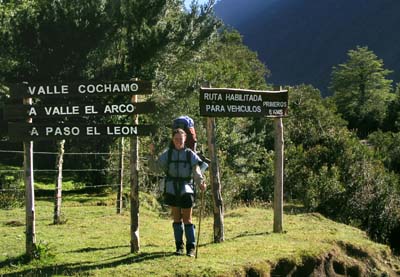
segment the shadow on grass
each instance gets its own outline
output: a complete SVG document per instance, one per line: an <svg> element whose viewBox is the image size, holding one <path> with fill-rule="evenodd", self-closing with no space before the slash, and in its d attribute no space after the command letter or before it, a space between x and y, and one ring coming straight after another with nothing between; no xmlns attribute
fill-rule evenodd
<svg viewBox="0 0 400 277"><path fill-rule="evenodd" d="M113 258L110 258L102 262L92 263L83 262L57 265L47 265L43 266L39 265L37 266L32 263L32 268L21 271L15 271L17 272L3 274L2 276L6 277L17 276L51 276L59 274L66 275L76 275L87 271L108 268L113 268L122 265L127 265L146 261L159 259L167 257L174 255L174 253L168 252L153 252L149 253L129 254ZM17 266L16 262L19 260L16 259L10 259L0 263L0 267L13 264L15 266ZM110 260L114 260L109 262L104 262Z"/></svg>
<svg viewBox="0 0 400 277"><path fill-rule="evenodd" d="M246 231L244 232L239 234L233 237L225 239L226 242L231 241L233 241L240 238L246 237L259 236L264 236L269 235L273 232L267 232L269 231L263 232L250 232ZM207 243L199 243L199 246L204 246L216 244L213 242L209 242Z"/></svg>
<svg viewBox="0 0 400 277"><path fill-rule="evenodd" d="M22 264L28 264L29 262L29 261L26 255L25 254L12 258L7 259L1 262L0 263L0 268L2 268L6 266L14 266Z"/></svg>
<svg viewBox="0 0 400 277"><path fill-rule="evenodd" d="M84 248L76 250L69 251L66 253L78 253L91 252L104 250L120 248L129 247L129 245L120 245L118 246L114 246L101 248L89 247Z"/></svg>
<svg viewBox="0 0 400 277"><path fill-rule="evenodd" d="M237 235L234 237L227 239L227 241L232 240L233 240L244 237L258 236L262 236L269 235L272 233L267 231L265 232L249 232L245 231L244 233L241 233Z"/></svg>
<svg viewBox="0 0 400 277"><path fill-rule="evenodd" d="M288 203L290 204L286 204L283 206L283 210L285 214L289 214L294 215L303 214L308 212L306 208L304 206L297 204L292 204Z"/></svg>

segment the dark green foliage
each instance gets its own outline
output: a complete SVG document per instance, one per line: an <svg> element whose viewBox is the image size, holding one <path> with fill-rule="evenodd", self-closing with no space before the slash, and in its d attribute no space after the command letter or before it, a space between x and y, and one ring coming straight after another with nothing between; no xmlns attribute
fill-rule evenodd
<svg viewBox="0 0 400 277"><path fill-rule="evenodd" d="M377 131L369 135L368 138L367 143L373 147L376 158L383 162L385 166L389 171L393 171L398 174L400 174L400 133L388 132Z"/></svg>
<svg viewBox="0 0 400 277"><path fill-rule="evenodd" d="M340 181L340 168L338 168L337 162L343 155L345 149L341 140L350 136L343 125L344 123L329 107L329 103L323 101L319 94L318 90L305 86L300 86L290 90L290 94L291 102L290 107L291 115L287 121L286 133L287 149L285 154L287 158L286 173L286 188L290 196L297 199L301 198L305 206L312 210L325 205L333 199L339 197L340 193L344 190L343 185Z"/></svg>
<svg viewBox="0 0 400 277"><path fill-rule="evenodd" d="M11 166L7 166L0 164L0 209L10 209L23 206L24 200L24 190L23 177L23 173L20 168Z"/></svg>
<svg viewBox="0 0 400 277"><path fill-rule="evenodd" d="M400 215L398 176L389 173L378 160L374 158L373 152L356 137L344 127L343 121L335 115L335 111L330 105L330 100L323 100L316 96L316 92L306 87L299 87L291 89L291 115L287 123L287 148L285 154L287 158L285 173L285 187L291 197L300 200L310 211L318 211L334 219L363 228L376 240L387 243L399 223ZM387 145L381 141L377 145ZM397 249L400 245L391 245Z"/></svg>
<svg viewBox="0 0 400 277"><path fill-rule="evenodd" d="M228 120L217 120L218 132L218 141L219 155L221 163L222 173L221 180L224 190L224 196L227 200L227 203L240 202L248 203L263 201L271 201L273 193L273 153L264 148L263 145L265 134L261 133L252 132L252 121L248 119L232 119Z"/></svg>
<svg viewBox="0 0 400 277"><path fill-rule="evenodd" d="M400 84L397 84L394 99L388 103L388 113L384 123L384 125L382 129L386 131L399 132L400 130Z"/></svg>
<svg viewBox="0 0 400 277"><path fill-rule="evenodd" d="M105 13L105 3L97 1L15 1L0 5L0 11L4 23L0 46L2 50L1 59L7 61L0 69L3 80L10 82L31 81L64 81L82 78L82 71L86 65L89 52L95 48L112 26Z"/></svg>

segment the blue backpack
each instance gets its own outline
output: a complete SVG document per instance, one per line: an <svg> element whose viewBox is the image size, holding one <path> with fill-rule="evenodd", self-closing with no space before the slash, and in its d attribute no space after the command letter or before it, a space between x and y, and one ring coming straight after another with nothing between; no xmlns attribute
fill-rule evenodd
<svg viewBox="0 0 400 277"><path fill-rule="evenodd" d="M197 139L196 132L194 127L194 123L193 119L188 116L181 116L179 117L174 119L172 124L172 128L173 130L178 128L182 129L186 132L187 136L186 142L186 146L195 152L196 152L196 147Z"/></svg>

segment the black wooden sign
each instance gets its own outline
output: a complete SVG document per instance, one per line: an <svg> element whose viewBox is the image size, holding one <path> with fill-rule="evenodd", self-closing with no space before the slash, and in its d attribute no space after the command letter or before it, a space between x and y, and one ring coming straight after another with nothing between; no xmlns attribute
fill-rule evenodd
<svg viewBox="0 0 400 277"><path fill-rule="evenodd" d="M6 106L4 116L8 123L8 135L11 140L20 141L55 139L66 139L86 137L130 137L151 135L156 131L153 125L123 125L82 123L92 116L100 116L123 115L146 113L151 113L155 111L155 102L100 104L105 103L107 96L130 96L140 94L152 94L152 84L148 81L115 81L111 82L83 82L48 84L15 84L10 86L10 94L14 102L20 98L39 98L38 103L33 105L25 105L15 104ZM23 121L28 118L33 119L43 119L45 123L34 122L29 124ZM83 118L80 122L75 124L68 118ZM93 101L88 102L90 96L95 96ZM61 118L64 123L57 123ZM13 123L9 121L18 121L18 123Z"/></svg>
<svg viewBox="0 0 400 277"><path fill-rule="evenodd" d="M90 125L78 124L46 124L12 123L8 123L8 133L10 140L15 141L31 140L33 141L37 140L56 139L69 139L87 137L95 138L96 137L106 137L104 136L121 137L147 136L155 133L155 127L152 125L120 125L94 124Z"/></svg>
<svg viewBox="0 0 400 277"><path fill-rule="evenodd" d="M124 81L102 82L85 82L63 83L51 84L47 83L27 84L13 84L9 85L10 89L10 96L13 98L36 98L59 97L66 97L64 96L73 97L92 96L117 95L127 95L150 94L152 93L152 85L150 81Z"/></svg>
<svg viewBox="0 0 400 277"><path fill-rule="evenodd" d="M200 115L211 117L282 117L287 116L288 106L288 90L274 91L269 91L249 90L225 88L200 88Z"/></svg>
<svg viewBox="0 0 400 277"><path fill-rule="evenodd" d="M69 117L92 116L103 115L101 116L113 115L136 114L140 114L153 113L155 110L155 102L137 102L139 103L103 104L90 104L86 105L72 104L48 105L6 105L4 112L4 120L15 120L27 118L39 118L41 119L46 118L50 119L52 118Z"/></svg>

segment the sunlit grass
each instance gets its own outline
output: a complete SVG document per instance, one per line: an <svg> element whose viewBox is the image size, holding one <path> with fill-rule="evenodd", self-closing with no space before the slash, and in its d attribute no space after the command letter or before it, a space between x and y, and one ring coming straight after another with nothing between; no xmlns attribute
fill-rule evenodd
<svg viewBox="0 0 400 277"><path fill-rule="evenodd" d="M140 240L141 249L139 254L130 254L130 213L126 209L121 215L117 215L113 202L114 196L91 197L86 195L76 196L67 196L64 200L62 208L65 225L52 225L53 202L39 199L36 204L36 229L37 241L55 256L26 264L20 258L25 252L25 227L17 224L26 222L24 209L0 210L0 274L16 273L22 275L30 273L41 275L130 276L228 276L235 274L245 276L247 268L254 268L262 272L269 272L274 264L284 258L300 264L305 257L317 257L333 250L340 254L340 246L350 243L362 248L367 252L381 254L390 252L387 247L370 241L363 231L328 220L318 214L284 214L284 234L272 234L273 214L271 209L242 207L229 211L225 214L225 243L213 244L213 217L207 217L202 221L199 254L198 259L193 259L185 256L179 257L173 255L174 245L171 222L166 213L159 213L160 209L150 196L142 194L140 216ZM195 224L199 220L195 215ZM84 197L90 200L83 201Z"/></svg>
<svg viewBox="0 0 400 277"><path fill-rule="evenodd" d="M62 189L63 190L65 191L77 189L84 188L85 184L80 182L76 182L71 180L63 180ZM55 188L55 184L56 180L54 178L53 183L54 184L49 183L49 180L40 181L36 181L35 179L35 189L50 190L54 190Z"/></svg>

